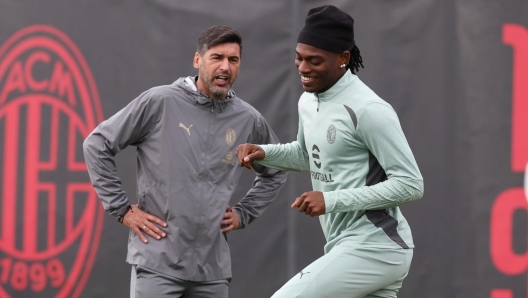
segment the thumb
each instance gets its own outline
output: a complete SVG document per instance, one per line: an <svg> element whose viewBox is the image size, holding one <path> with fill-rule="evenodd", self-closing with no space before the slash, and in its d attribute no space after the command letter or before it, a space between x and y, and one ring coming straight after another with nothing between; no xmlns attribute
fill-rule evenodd
<svg viewBox="0 0 528 298"><path fill-rule="evenodd" d="M300 207L303 201L303 198L302 197L298 197L291 206L292 210L293 208L297 208Z"/></svg>
<svg viewBox="0 0 528 298"><path fill-rule="evenodd" d="M255 153L252 153L248 155L244 158L244 162L253 162L257 157L257 152L253 152Z"/></svg>

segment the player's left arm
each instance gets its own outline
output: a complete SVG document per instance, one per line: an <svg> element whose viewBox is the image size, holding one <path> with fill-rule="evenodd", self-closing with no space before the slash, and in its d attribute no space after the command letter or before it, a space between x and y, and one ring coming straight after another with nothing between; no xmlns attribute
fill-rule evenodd
<svg viewBox="0 0 528 298"><path fill-rule="evenodd" d="M254 164L254 169L257 175L251 188L243 199L232 208L232 214L229 214L229 207L221 224L228 225L221 230L224 232L238 228L243 228L261 215L268 207L278 194L281 188L286 181L287 173L260 165ZM267 122L261 116L256 119L254 130L252 137L251 143L262 144L276 144L280 142ZM238 220L239 226L231 225Z"/></svg>
<svg viewBox="0 0 528 298"><path fill-rule="evenodd" d="M396 113L388 104L380 103L372 103L366 107L358 117L357 133L370 151L376 158L386 174L387 180L370 186L325 192L323 193L325 204L325 213L383 209L395 207L419 199L423 196L423 179L409 145L405 137Z"/></svg>

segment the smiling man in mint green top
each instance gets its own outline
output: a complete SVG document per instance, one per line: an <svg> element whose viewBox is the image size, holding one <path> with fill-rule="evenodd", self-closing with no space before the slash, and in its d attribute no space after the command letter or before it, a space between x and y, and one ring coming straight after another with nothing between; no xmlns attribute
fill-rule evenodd
<svg viewBox="0 0 528 298"><path fill-rule="evenodd" d="M390 105L379 97L354 74L363 63L353 37L353 18L332 5L310 9L296 48L296 63L305 92L299 100L299 129L296 141L280 145L262 145L244 144L237 149L240 165L251 168L254 161L266 166L286 171L310 171L314 191L303 193L291 206L309 215L319 217L327 242L324 255L304 269L275 293L274 298L299 297L395 297L409 271L414 247L410 228L398 206L421 198L423 194L423 180L394 110Z"/></svg>

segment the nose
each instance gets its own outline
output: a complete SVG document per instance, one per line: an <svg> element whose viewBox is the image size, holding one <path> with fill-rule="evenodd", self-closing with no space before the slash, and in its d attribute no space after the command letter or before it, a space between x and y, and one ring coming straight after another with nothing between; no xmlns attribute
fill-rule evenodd
<svg viewBox="0 0 528 298"><path fill-rule="evenodd" d="M229 70L229 60L230 59L226 58L224 59L223 59L220 65L220 70Z"/></svg>
<svg viewBox="0 0 528 298"><path fill-rule="evenodd" d="M298 61L297 67L299 71L299 73L304 74L308 73L309 71L310 73L310 69L308 67L307 63L304 61L300 61L299 63Z"/></svg>

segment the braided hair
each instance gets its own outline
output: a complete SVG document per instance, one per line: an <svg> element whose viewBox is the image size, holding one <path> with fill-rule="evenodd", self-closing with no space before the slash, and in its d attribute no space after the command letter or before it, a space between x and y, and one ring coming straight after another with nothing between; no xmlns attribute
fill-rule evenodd
<svg viewBox="0 0 528 298"><path fill-rule="evenodd" d="M347 69L350 69L353 74L355 74L358 70L359 72L359 67L360 65L363 69L364 67L362 63L363 62L362 57L361 57L359 48L355 45L354 45L353 49L350 51L351 55L351 61L350 59L348 66L347 64Z"/></svg>

